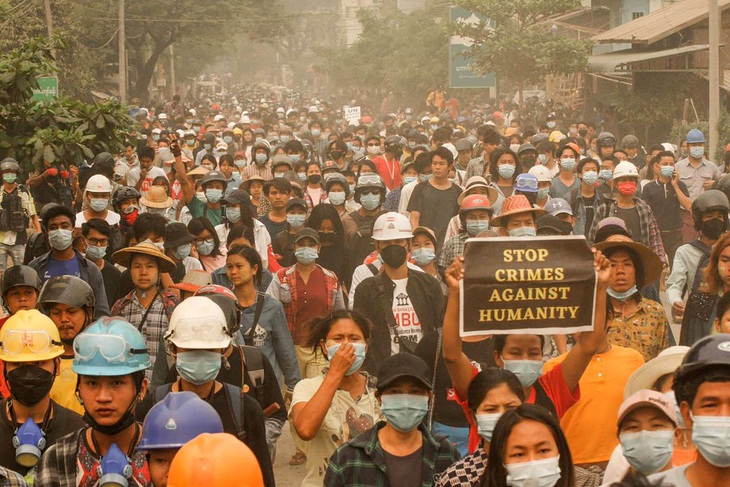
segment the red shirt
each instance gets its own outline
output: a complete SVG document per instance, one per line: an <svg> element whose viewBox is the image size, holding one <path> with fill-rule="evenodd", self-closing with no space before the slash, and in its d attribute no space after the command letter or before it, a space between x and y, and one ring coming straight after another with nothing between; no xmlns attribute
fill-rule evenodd
<svg viewBox="0 0 730 487"><path fill-rule="evenodd" d="M7 383L5 378L4 367L4 361L0 360L0 393L3 398L9 398L11 394ZM3 326L10 316L10 315L0 319L0 329Z"/></svg>
<svg viewBox="0 0 730 487"><path fill-rule="evenodd" d="M328 300L327 291L324 273L321 268L317 266L310 275L307 283L305 284L298 271L296 271L297 287L297 307L293 340L296 345L304 345L308 340L309 336L309 328L302 325L314 319L327 315L329 311L327 304Z"/></svg>
<svg viewBox="0 0 730 487"><path fill-rule="evenodd" d="M399 162L395 158L391 161L386 160L385 156L379 156L372 161L376 167L377 172L383 180L388 190L392 190L398 188L402 182L400 171L401 171Z"/></svg>

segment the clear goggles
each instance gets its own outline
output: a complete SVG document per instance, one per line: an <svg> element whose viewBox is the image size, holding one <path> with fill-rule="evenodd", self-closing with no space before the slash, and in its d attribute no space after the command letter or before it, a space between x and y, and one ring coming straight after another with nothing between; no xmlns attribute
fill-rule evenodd
<svg viewBox="0 0 730 487"><path fill-rule="evenodd" d="M7 355L14 355L31 352L29 353L41 354L47 352L54 346L61 346L60 342L54 341L48 332L44 330L7 330L4 335L1 343L3 352Z"/></svg>
<svg viewBox="0 0 730 487"><path fill-rule="evenodd" d="M146 354L148 350L130 348L126 340L122 337L115 335L87 334L80 334L75 339L73 345L75 357L84 361L90 361L98 352L108 363L125 363L131 354Z"/></svg>

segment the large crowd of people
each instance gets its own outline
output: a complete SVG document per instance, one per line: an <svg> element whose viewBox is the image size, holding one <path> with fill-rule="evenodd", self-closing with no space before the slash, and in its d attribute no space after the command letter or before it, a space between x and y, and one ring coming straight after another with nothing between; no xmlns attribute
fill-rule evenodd
<svg viewBox="0 0 730 487"><path fill-rule="evenodd" d="M0 322L0 486L74 487L117 486L274 486L281 473L272 468L281 434L291 435L297 448L288 465L306 465L302 486L538 486L663 485L691 487L730 485L730 184L730 154L721 162L706 152L706 134L692 128L679 143L640 144L634 135L614 136L606 119L583 120L553 101L528 112L508 100L463 104L436 88L421 106L378 113L354 101L342 107L297 93L248 87L239 92L192 100L173 99L154 108L129 107L137 125L120 153L101 152L78 168L60 161L43 163L29 175L11 157L0 162L0 289L6 315ZM521 239L580 234L593 250L596 285L592 331L562 335L517 334L461 336L459 319L465 268L484 264L463 257L469 238Z"/></svg>

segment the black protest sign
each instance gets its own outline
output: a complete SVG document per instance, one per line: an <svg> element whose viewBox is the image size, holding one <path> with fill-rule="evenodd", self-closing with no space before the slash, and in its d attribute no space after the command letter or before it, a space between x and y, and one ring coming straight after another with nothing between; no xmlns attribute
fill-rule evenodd
<svg viewBox="0 0 730 487"><path fill-rule="evenodd" d="M552 236L528 238L476 238L467 240L464 253L464 278L461 284L460 330L462 336L523 333L546 334L556 333L560 334L593 330L596 276L593 264L593 255L583 236Z"/></svg>

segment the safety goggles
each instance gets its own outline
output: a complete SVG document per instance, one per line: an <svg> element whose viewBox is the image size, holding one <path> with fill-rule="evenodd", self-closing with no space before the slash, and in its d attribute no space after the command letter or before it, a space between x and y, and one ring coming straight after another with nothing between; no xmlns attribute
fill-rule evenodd
<svg viewBox="0 0 730 487"><path fill-rule="evenodd" d="M146 349L139 349L129 348L128 344L124 338L114 335L88 334L80 334L75 339L73 345L75 357L84 361L90 361L98 352L108 363L124 363L128 358L128 354L143 354L148 353Z"/></svg>
<svg viewBox="0 0 730 487"><path fill-rule="evenodd" d="M358 179L357 183L359 186L376 185L381 185L381 180L378 174L362 174Z"/></svg>
<svg viewBox="0 0 730 487"><path fill-rule="evenodd" d="M14 355L31 352L31 353L40 354L47 352L55 345L60 347L61 343L53 340L49 333L43 330L7 330L4 335L1 344L4 353L8 355Z"/></svg>

